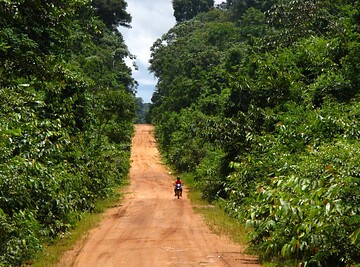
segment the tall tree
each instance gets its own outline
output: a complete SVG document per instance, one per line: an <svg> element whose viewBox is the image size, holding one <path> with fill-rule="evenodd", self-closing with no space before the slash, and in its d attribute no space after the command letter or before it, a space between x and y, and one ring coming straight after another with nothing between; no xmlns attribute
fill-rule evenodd
<svg viewBox="0 0 360 267"><path fill-rule="evenodd" d="M129 167L130 143L132 134L135 111L135 100L132 90L134 82L131 76L131 69L126 66L124 59L130 55L121 35L114 26L130 21L125 9L126 4L122 1L110 1L106 2L83 0L5 0L0 1L0 266L22 266L41 248L41 243L65 232L79 220L84 211L93 209L95 199L108 196L111 192L114 185L127 175Z"/></svg>
<svg viewBox="0 0 360 267"><path fill-rule="evenodd" d="M97 14L101 20L105 23L108 28L112 29L116 29L117 26L121 26L130 27L129 23L131 22L131 15L126 12L127 3L123 0L92 0L92 4L95 9Z"/></svg>
<svg viewBox="0 0 360 267"><path fill-rule="evenodd" d="M253 228L249 238L252 247L263 259L278 260L278 266L357 266L360 259L360 198L359 187L360 167L359 58L360 53L359 32L359 1L343 0L334 1L298 0L229 0L227 10L215 9L209 12L200 14L185 23L180 23L153 44L150 70L159 78L151 109L158 142L164 157L178 170L193 176L204 197L211 200L221 197L226 203L226 210ZM219 12L226 14L220 17Z"/></svg>
<svg viewBox="0 0 360 267"><path fill-rule="evenodd" d="M202 12L206 12L213 8L214 4L214 0L173 0L174 17L178 23L183 22L189 20L193 18L198 14Z"/></svg>

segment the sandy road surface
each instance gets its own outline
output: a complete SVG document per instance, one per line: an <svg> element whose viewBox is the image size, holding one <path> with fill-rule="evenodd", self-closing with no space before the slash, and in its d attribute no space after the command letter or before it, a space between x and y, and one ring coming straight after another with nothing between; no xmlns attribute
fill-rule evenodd
<svg viewBox="0 0 360 267"><path fill-rule="evenodd" d="M133 139L129 191L122 205L108 211L105 218L98 227L92 231L84 244L76 247L65 255L58 266L65 266L90 267L94 266L105 267L121 266L128 267L203 266L259 266L254 259L247 255L241 253L242 248L232 243L226 238L217 236L209 232L201 217L193 212L185 191L182 199L177 199L173 196L172 185L174 178L168 174L168 170L160 161L153 134L153 128L149 125L136 125L136 133Z"/></svg>

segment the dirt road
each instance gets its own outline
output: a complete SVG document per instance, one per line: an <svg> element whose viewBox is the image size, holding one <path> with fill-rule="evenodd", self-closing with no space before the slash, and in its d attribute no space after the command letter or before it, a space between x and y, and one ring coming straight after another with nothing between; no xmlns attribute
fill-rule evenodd
<svg viewBox="0 0 360 267"><path fill-rule="evenodd" d="M259 266L253 258L242 253L242 248L234 244L224 237L220 237L210 233L200 216L194 213L184 191L182 200L173 196L172 182L176 179L169 174L166 168L161 162L154 138L152 125L136 125L136 133L133 139L132 149L129 192L126 196L121 206L109 210L101 224L91 232L85 244L68 252L61 261L59 266L96 267L154 267L177 266L185 267L190 266Z"/></svg>

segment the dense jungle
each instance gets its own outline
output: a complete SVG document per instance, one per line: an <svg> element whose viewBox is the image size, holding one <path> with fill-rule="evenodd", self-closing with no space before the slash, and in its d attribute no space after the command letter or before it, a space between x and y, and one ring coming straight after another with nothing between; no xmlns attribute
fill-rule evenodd
<svg viewBox="0 0 360 267"><path fill-rule="evenodd" d="M131 70L124 61L130 54L118 29L121 25L128 28L132 18L125 10L127 5L125 1L79 0L69 1L61 0L53 1L33 0L16 1L0 0L0 266L19 266L24 264L36 254L44 244L50 243L75 226L85 212L93 212L95 200L111 196L115 185L120 183L128 175L130 147L136 108L134 93L136 83L131 76Z"/></svg>
<svg viewBox="0 0 360 267"><path fill-rule="evenodd" d="M155 42L151 48L150 71L158 80L151 104L144 103L135 96L137 83L124 59L132 57L118 27L130 27L131 15L126 12L127 3L123 0L50 0L0 0L0 266L19 266L29 262L45 243L51 243L75 226L85 212L93 212L95 201L113 195L115 185L121 184L128 175L134 122L151 122L155 125L157 142L165 161L179 173L192 177L203 198L210 202L221 204L228 214L246 225L249 233L249 250L277 266L359 266L360 262L360 94L360 2L355 0L229 0L216 6L212 0L172 0L177 24Z"/></svg>
<svg viewBox="0 0 360 267"><path fill-rule="evenodd" d="M278 266L354 266L360 263L360 121L359 93L360 89L360 1L326 0L230 0L204 13L192 14L200 5L180 5L190 1L179 0L173 9L178 24L156 41L153 45L150 70L158 79L156 90L152 98L153 104L150 111L160 148L168 163L181 172L192 175L204 198L210 201L221 202L227 212L248 226L250 249L259 254L262 259L275 262Z"/></svg>

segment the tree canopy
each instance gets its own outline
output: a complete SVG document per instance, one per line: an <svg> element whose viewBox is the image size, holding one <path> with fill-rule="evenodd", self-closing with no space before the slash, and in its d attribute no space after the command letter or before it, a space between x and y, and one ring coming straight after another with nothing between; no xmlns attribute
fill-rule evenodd
<svg viewBox="0 0 360 267"><path fill-rule="evenodd" d="M125 57L132 57L116 27L130 22L130 15L125 12L126 3L122 1L89 1L85 0L65 1L46 1L38 0L12 1L0 1L0 199L0 266L22 266L33 257L42 245L62 235L77 223L84 212L93 210L95 200L111 195L115 185L121 182L128 173L129 165L130 145L135 115L135 101L134 90L136 83L131 76L131 69L125 65Z"/></svg>
<svg viewBox="0 0 360 267"><path fill-rule="evenodd" d="M92 5L95 9L96 14L98 15L102 22L110 28L116 30L116 26L121 26L130 27L131 15L126 12L127 3L123 0L93 0Z"/></svg>
<svg viewBox="0 0 360 267"><path fill-rule="evenodd" d="M209 11L214 5L214 0L173 0L172 3L174 11L174 16L177 22L183 22L189 20L193 18L200 13Z"/></svg>
<svg viewBox="0 0 360 267"><path fill-rule="evenodd" d="M275 261L281 266L353 266L360 263L360 230L359 154L360 120L359 107L360 79L359 74L360 36L359 3L352 1L288 1L279 0L259 1L231 0L215 9L198 14L192 18L176 19L179 23L171 29L153 44L149 70L159 79L152 100L151 114L160 148L168 163L181 172L191 173L204 197L210 201L222 200L228 213L242 221L250 228L249 237L251 248L258 253L263 260Z"/></svg>

